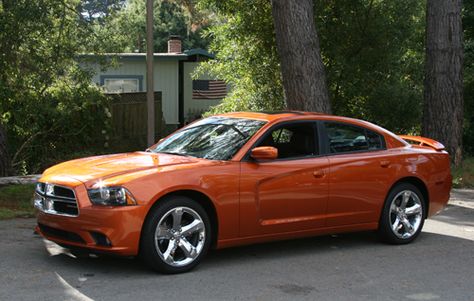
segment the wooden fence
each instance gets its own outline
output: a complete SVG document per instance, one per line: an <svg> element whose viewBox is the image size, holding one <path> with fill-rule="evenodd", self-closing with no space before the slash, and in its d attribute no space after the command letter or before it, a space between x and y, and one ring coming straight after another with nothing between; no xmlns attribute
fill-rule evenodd
<svg viewBox="0 0 474 301"><path fill-rule="evenodd" d="M124 151L143 150L147 147L147 113L146 92L137 92L135 93L129 93L111 94L109 95L112 99L110 111L112 116L112 131L109 137L109 148L115 151L126 152ZM163 136L164 127L165 129L162 111L162 97L161 92L155 92L155 141Z"/></svg>

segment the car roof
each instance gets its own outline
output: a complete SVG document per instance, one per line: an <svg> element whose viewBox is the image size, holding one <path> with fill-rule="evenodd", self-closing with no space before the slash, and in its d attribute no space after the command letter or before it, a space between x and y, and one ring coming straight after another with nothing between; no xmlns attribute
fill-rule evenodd
<svg viewBox="0 0 474 301"><path fill-rule="evenodd" d="M217 115L218 116L233 118L242 118L267 121L270 125L280 121L305 120L323 120L341 122L345 122L353 125L365 127L384 135L389 145L394 147L399 146L407 146L408 144L395 134L379 126L364 120L341 116L327 114L316 112L292 111L264 111L260 112L236 112Z"/></svg>
<svg viewBox="0 0 474 301"><path fill-rule="evenodd" d="M275 121L281 119L291 119L303 116L309 117L312 116L333 116L317 112L313 112L295 111L287 110L289 111L271 111L249 112L238 112L219 114L218 116L228 117L235 118L243 118L269 121Z"/></svg>

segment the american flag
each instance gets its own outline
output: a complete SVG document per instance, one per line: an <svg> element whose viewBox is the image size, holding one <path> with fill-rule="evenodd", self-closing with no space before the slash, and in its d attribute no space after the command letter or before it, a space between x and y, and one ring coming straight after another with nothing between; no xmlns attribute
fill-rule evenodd
<svg viewBox="0 0 474 301"><path fill-rule="evenodd" d="M219 99L224 98L227 94L227 87L225 82L221 80L193 80L193 88L192 99Z"/></svg>

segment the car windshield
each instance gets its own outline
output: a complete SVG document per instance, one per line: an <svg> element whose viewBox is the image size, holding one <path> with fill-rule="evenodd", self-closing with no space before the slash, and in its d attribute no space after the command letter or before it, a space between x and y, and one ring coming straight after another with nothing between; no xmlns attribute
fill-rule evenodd
<svg viewBox="0 0 474 301"><path fill-rule="evenodd" d="M240 148L267 122L264 121L239 118L215 117L210 117L194 123L187 127L173 134L169 137L161 142L154 148L149 150L153 152L198 157L213 160L230 160Z"/></svg>

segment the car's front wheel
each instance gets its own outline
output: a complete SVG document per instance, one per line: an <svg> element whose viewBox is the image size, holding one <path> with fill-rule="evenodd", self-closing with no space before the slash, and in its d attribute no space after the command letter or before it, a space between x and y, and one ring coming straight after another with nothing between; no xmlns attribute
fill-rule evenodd
<svg viewBox="0 0 474 301"><path fill-rule="evenodd" d="M158 206L154 207L148 216L143 229L141 241L141 254L146 263L159 272L168 273L177 273L189 271L197 265L207 252L210 246L211 240L211 229L208 215L204 209L198 203L191 199L183 196L174 196L164 200L160 200Z"/></svg>
<svg viewBox="0 0 474 301"><path fill-rule="evenodd" d="M425 201L422 194L416 186L408 183L399 183L390 192L386 199L380 220L378 231L381 239L389 243L398 244L403 244L411 242L418 236L422 229L426 215Z"/></svg>

